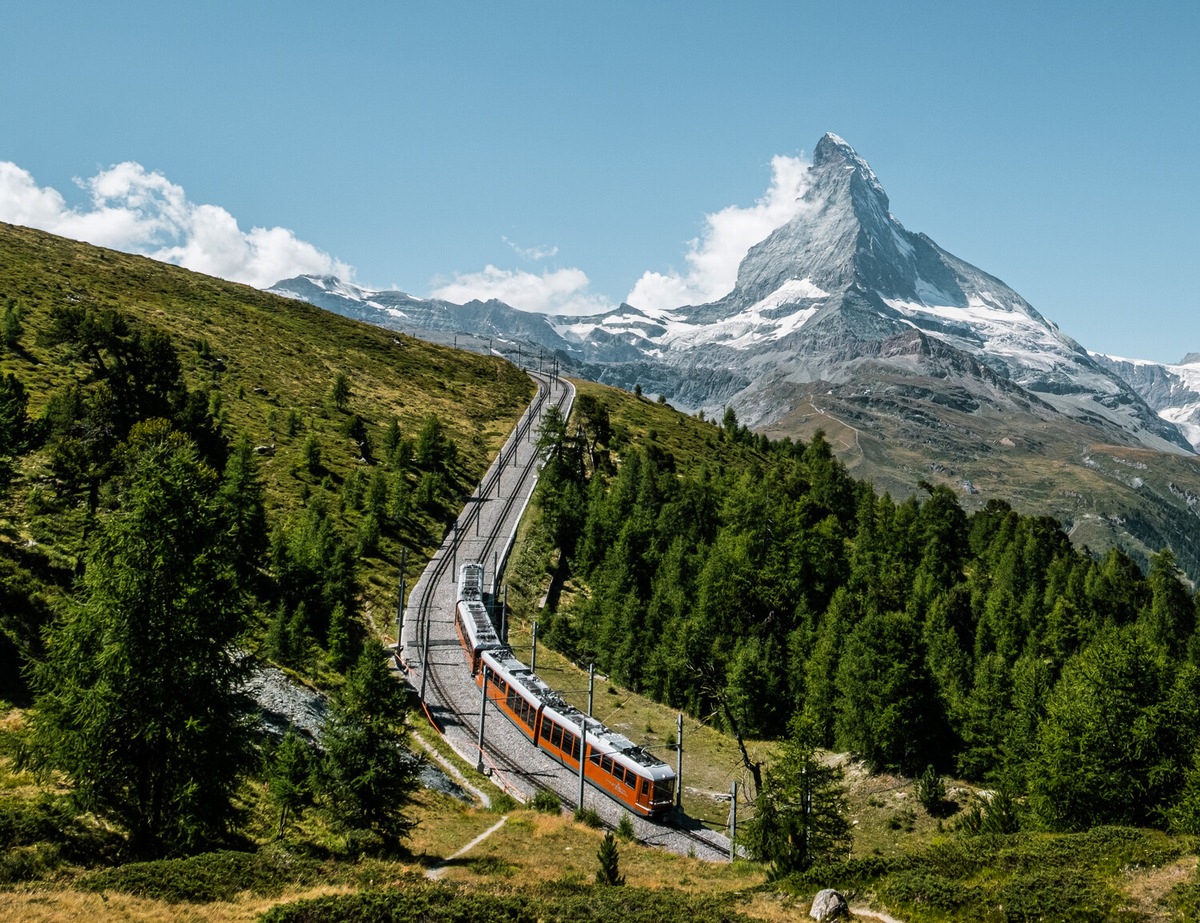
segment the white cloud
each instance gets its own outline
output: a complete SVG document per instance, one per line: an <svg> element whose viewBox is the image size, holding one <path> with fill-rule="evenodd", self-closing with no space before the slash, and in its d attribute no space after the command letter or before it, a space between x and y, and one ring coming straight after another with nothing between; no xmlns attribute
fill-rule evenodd
<svg viewBox="0 0 1200 923"><path fill-rule="evenodd" d="M453 280L434 289L432 297L458 303L496 298L520 310L539 313L585 315L603 312L611 306L606 298L589 292L589 279L581 269L571 268L544 271L540 274L501 269L489 264L480 272L458 275Z"/></svg>
<svg viewBox="0 0 1200 923"><path fill-rule="evenodd" d="M354 269L280 227L241 230L235 218L222 207L190 203L183 188L133 162L121 163L77 183L91 197L88 207L70 208L57 189L38 187L31 174L11 162L0 162L0 220L31 227L110 248L138 253L218 277L266 288L279 280L304 273L336 275L345 280L353 279Z"/></svg>
<svg viewBox="0 0 1200 923"><path fill-rule="evenodd" d="M809 185L808 174L810 164L802 158L779 155L772 158L772 182L766 193L751 207L730 206L706 216L702 237L691 240L686 258L688 268L686 273L646 271L637 282L625 300L636 307L649 310L670 308L688 304L702 304L718 299L731 291L736 281L738 266L750 248L799 214L803 208L802 198Z"/></svg>
<svg viewBox="0 0 1200 923"><path fill-rule="evenodd" d="M688 269L685 274L645 271L625 300L639 308L653 310L710 302L728 293L736 281L737 267L750 248L802 212L810 164L802 158L779 155L772 159L772 181L767 191L750 207L731 206L706 216L704 235L691 241L686 258ZM581 269L569 268L537 273L502 269L489 264L480 272L457 275L451 282L436 285L430 296L457 303L495 298L528 312L579 315L602 313L614 306L610 300L589 290L589 279ZM524 259L538 260L557 255L557 247L524 248L503 236L502 240Z"/></svg>
<svg viewBox="0 0 1200 923"><path fill-rule="evenodd" d="M538 246L527 248L522 247L505 236L502 236L502 241L508 245L514 252L525 259L533 261L540 261L555 256L559 252L557 246Z"/></svg>

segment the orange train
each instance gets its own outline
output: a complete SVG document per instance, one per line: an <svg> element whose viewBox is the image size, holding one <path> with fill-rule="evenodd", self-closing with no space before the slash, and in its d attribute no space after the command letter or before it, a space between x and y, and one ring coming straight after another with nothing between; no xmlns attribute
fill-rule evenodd
<svg viewBox="0 0 1200 923"><path fill-rule="evenodd" d="M483 565L468 562L461 569L455 619L456 629L476 684L482 686L486 675L488 697L532 743L561 764L577 773L579 769L581 740L586 742L585 780L641 817L659 817L672 809L677 775L669 766L628 739L570 705L515 656L500 640L483 600Z"/></svg>

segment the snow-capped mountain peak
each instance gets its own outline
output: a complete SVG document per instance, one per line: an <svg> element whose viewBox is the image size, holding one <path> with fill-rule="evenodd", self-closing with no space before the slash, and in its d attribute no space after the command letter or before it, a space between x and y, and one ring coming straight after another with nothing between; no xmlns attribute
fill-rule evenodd
<svg viewBox="0 0 1200 923"><path fill-rule="evenodd" d="M750 248L740 265L733 290L715 302L648 312L627 304L593 317L548 317L521 313L496 302L456 307L442 302L423 302L401 293L372 293L322 277L282 282L277 288L330 308L336 301L359 313L369 305L396 323L517 336L562 353L603 380L628 386L653 379L654 389L690 409L717 410L732 403L746 422L765 426L792 412L788 387L821 381L849 381L863 375L863 360L894 369L993 394L997 388L1021 391L1020 401L1103 429L1108 440L1130 440L1158 450L1189 452L1192 448L1176 426L1156 415L1125 381L1098 363L1003 282L944 251L926 235L910 232L890 213L888 197L872 168L843 138L829 132L816 144L806 189L795 217ZM988 381L965 381L963 374Z"/></svg>

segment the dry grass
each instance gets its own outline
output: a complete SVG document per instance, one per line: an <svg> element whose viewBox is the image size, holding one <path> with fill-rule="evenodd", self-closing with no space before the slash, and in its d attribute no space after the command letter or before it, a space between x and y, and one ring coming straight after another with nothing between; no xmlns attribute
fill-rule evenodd
<svg viewBox="0 0 1200 923"><path fill-rule="evenodd" d="M523 810L512 812L507 823L465 855L449 863L444 879L464 883L504 882L506 888L536 887L550 877L556 880L591 882L598 867L597 853L604 833L579 823L565 815L550 815ZM762 869L750 863L717 864L619 840L620 869L629 887L668 888L700 893L738 892L761 885L765 879ZM488 827L496 821L494 813L485 816Z"/></svg>
<svg viewBox="0 0 1200 923"><path fill-rule="evenodd" d="M1143 916L1147 923L1167 923L1179 918L1161 904L1161 898L1178 885L1195 879L1200 859L1193 854L1161 867L1127 869L1122 872L1119 881L1120 890L1128 899L1132 909Z"/></svg>
<svg viewBox="0 0 1200 923"><path fill-rule="evenodd" d="M918 802L915 792L915 780L892 774L872 774L862 763L848 759L844 754L830 757L844 768L853 834L852 856L856 858L872 856L895 857L911 853L935 842L953 822L953 815L945 819L934 818ZM946 784L950 800L962 808L976 789L966 784L947 779Z"/></svg>
<svg viewBox="0 0 1200 923"><path fill-rule="evenodd" d="M0 899L0 923L77 923L83 919L91 923L115 923L119 921L140 923L248 923L276 904L354 890L347 886L323 886L286 892L281 898L265 898L248 895L236 902L216 902L199 905L173 904L112 892L100 894L59 889L37 889L4 893Z"/></svg>

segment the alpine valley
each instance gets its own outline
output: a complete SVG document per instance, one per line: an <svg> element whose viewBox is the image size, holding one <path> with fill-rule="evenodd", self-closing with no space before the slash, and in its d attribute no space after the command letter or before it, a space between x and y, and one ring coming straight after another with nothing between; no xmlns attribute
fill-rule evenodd
<svg viewBox="0 0 1200 923"><path fill-rule="evenodd" d="M733 290L715 302L654 311L627 304L593 317L550 316L519 311L499 301L458 304L360 288L330 277L299 277L278 282L272 291L377 324L435 337L466 330L495 349L534 349L552 353L575 375L657 396L691 412L719 415L731 406L741 421L772 437L810 438L822 430L851 472L900 497L937 481L954 486L968 509L995 500L1060 519L1076 543L1099 549L1118 544L1139 559L1168 546L1193 581L1200 578L1200 359L1193 354L1174 367L1090 354L1004 283L944 251L926 235L909 231L890 213L888 197L868 164L842 138L827 133L814 148L808 186L795 218L752 247L741 263Z"/></svg>

